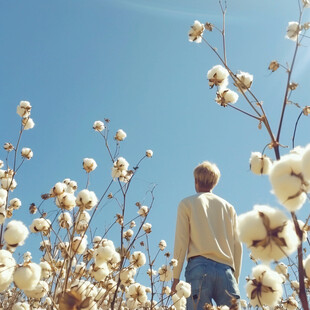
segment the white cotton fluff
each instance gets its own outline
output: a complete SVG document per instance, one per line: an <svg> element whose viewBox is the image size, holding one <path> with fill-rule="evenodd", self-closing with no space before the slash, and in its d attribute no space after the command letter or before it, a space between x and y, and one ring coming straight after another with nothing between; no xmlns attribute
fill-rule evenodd
<svg viewBox="0 0 310 310"><path fill-rule="evenodd" d="M16 210L20 208L22 203L21 203L20 199L16 198L14 198L10 200L10 206L14 209Z"/></svg>
<svg viewBox="0 0 310 310"><path fill-rule="evenodd" d="M31 108L32 108L30 104L30 102L26 101L20 101L19 106L18 104L17 109L16 111L19 116L23 118L29 117L30 116Z"/></svg>
<svg viewBox="0 0 310 310"><path fill-rule="evenodd" d="M158 273L160 277L160 281L165 282L169 281L171 280L173 276L173 272L170 266L168 265L163 265L159 268Z"/></svg>
<svg viewBox="0 0 310 310"><path fill-rule="evenodd" d="M97 281L100 282L100 281L104 281L106 277L110 272L106 263L103 263L99 266L93 266L91 271L90 273L93 278Z"/></svg>
<svg viewBox="0 0 310 310"><path fill-rule="evenodd" d="M24 147L23 149L22 147L21 156L23 157L28 160L29 160L33 157L33 153L31 149L29 148Z"/></svg>
<svg viewBox="0 0 310 310"><path fill-rule="evenodd" d="M109 246L101 246L97 248L96 248L94 252L95 265L100 266L110 260L113 256L114 250L115 249Z"/></svg>
<svg viewBox="0 0 310 310"><path fill-rule="evenodd" d="M129 307L127 308L131 310L132 309L139 309L139 302L135 299L130 297L130 299L129 297L126 301L126 306Z"/></svg>
<svg viewBox="0 0 310 310"><path fill-rule="evenodd" d="M237 79L236 79L234 84L240 92L241 89L244 92L248 90L251 86L253 82L253 75L249 74L250 73L240 71L238 74L236 74Z"/></svg>
<svg viewBox="0 0 310 310"><path fill-rule="evenodd" d="M43 281L39 281L37 285L31 290L24 290L25 295L29 298L41 299L42 298L46 295L49 290L49 286L48 286L47 282Z"/></svg>
<svg viewBox="0 0 310 310"><path fill-rule="evenodd" d="M161 251L164 251L165 247L166 249L167 244L165 240L162 240L158 243L160 244L158 245Z"/></svg>
<svg viewBox="0 0 310 310"><path fill-rule="evenodd" d="M273 164L269 174L269 178L272 186L273 192L276 196L281 204L286 207L290 211L296 211L302 207L306 200L306 194L304 191L304 184L301 173L302 173L301 156L293 153L285 155L279 160Z"/></svg>
<svg viewBox="0 0 310 310"><path fill-rule="evenodd" d="M227 69L220 65L216 65L209 70L207 74L207 78L209 81L209 85L211 88L215 85L216 86L222 87L226 87L228 84L228 79L229 73L227 70Z"/></svg>
<svg viewBox="0 0 310 310"><path fill-rule="evenodd" d="M66 189L67 185L66 184L61 182L57 182L54 186L50 191L50 194L53 196L58 196L64 193Z"/></svg>
<svg viewBox="0 0 310 310"><path fill-rule="evenodd" d="M225 88L223 88L216 93L216 97L215 100L218 104L222 106L226 106L227 104L232 103L232 104L236 103L239 97L237 93L229 89Z"/></svg>
<svg viewBox="0 0 310 310"><path fill-rule="evenodd" d="M258 306L266 305L272 307L276 305L279 301L282 296L283 289L282 288L282 279L280 275L276 272L271 270L268 266L264 265L257 265L252 270L252 274L253 278L248 281L246 285L246 289L247 295L250 301L250 303L253 307ZM252 279L254 279L263 286L259 294L255 294L253 291L257 288Z"/></svg>
<svg viewBox="0 0 310 310"><path fill-rule="evenodd" d="M272 162L270 158L265 155L263 155L259 152L253 152L251 153L250 162L250 168L253 173L259 175L264 174L264 175L268 174L272 165Z"/></svg>
<svg viewBox="0 0 310 310"><path fill-rule="evenodd" d="M76 200L76 205L83 209L91 210L95 205L96 206L98 202L98 200L94 192L86 189L84 189L78 193Z"/></svg>
<svg viewBox="0 0 310 310"><path fill-rule="evenodd" d="M7 197L7 191L1 188L0 189L0 198L1 198L5 201Z"/></svg>
<svg viewBox="0 0 310 310"><path fill-rule="evenodd" d="M144 223L142 227L143 229L147 234L151 233L151 231L152 225L149 223L145 223L145 225Z"/></svg>
<svg viewBox="0 0 310 310"><path fill-rule="evenodd" d="M94 159L90 158L84 158L83 161L83 169L88 173L95 170L97 166L96 161Z"/></svg>
<svg viewBox="0 0 310 310"><path fill-rule="evenodd" d="M275 271L279 273L280 274L285 275L283 276L288 276L288 269L287 265L286 265L282 262L281 262L277 264L275 268Z"/></svg>
<svg viewBox="0 0 310 310"><path fill-rule="evenodd" d="M33 233L48 231L49 231L51 227L51 223L49 219L41 218L35 218L29 228L31 229L29 230Z"/></svg>
<svg viewBox="0 0 310 310"><path fill-rule="evenodd" d="M12 308L12 310L30 310L30 305L26 302L18 302L14 304Z"/></svg>
<svg viewBox="0 0 310 310"><path fill-rule="evenodd" d="M190 42L201 43L204 30L204 25L197 20L195 20L193 25L191 27L188 33L188 37Z"/></svg>
<svg viewBox="0 0 310 310"><path fill-rule="evenodd" d="M24 265L17 267L14 273L13 278L15 284L19 289L26 290L31 290L35 288L39 281L41 276L41 266L35 263L28 263Z"/></svg>
<svg viewBox="0 0 310 310"><path fill-rule="evenodd" d="M142 217L146 217L149 211L149 208L146 206L141 206L138 211L137 213Z"/></svg>
<svg viewBox="0 0 310 310"><path fill-rule="evenodd" d="M287 300L283 301L282 304L283 305L285 310L296 310L299 306L299 305L296 299L292 296L290 296Z"/></svg>
<svg viewBox="0 0 310 310"><path fill-rule="evenodd" d="M295 251L299 243L299 241L292 223L283 212L271 207L263 205L255 205L253 210L241 215L238 217L239 227L239 232L240 240L246 244L248 248L252 251L252 255L256 258L266 261L275 260L279 260L287 254L288 255ZM263 222L263 218L260 214L260 212L264 214L265 220L269 222L270 230L268 233ZM270 236L271 230L274 233ZM274 229L279 228L277 232Z"/></svg>
<svg viewBox="0 0 310 310"><path fill-rule="evenodd" d="M130 257L130 262L134 267L138 268L142 266L146 263L146 257L144 253L140 251L135 251Z"/></svg>
<svg viewBox="0 0 310 310"><path fill-rule="evenodd" d="M308 279L310 279L310 255L308 255L306 259L305 259L303 263L304 265L305 272Z"/></svg>
<svg viewBox="0 0 310 310"><path fill-rule="evenodd" d="M27 130L32 129L35 125L35 124L32 118L28 117L27 118L23 118L22 121L23 127L24 125L24 130Z"/></svg>
<svg viewBox="0 0 310 310"><path fill-rule="evenodd" d="M64 192L56 197L55 202L58 207L66 210L71 211L76 205L76 198L73 193ZM68 187L67 188L68 190Z"/></svg>
<svg viewBox="0 0 310 310"><path fill-rule="evenodd" d="M41 270L41 278L39 279L48 279L52 274L52 269L50 264L46 261L42 261L40 262Z"/></svg>
<svg viewBox="0 0 310 310"><path fill-rule="evenodd" d="M0 224L3 224L4 223L7 216L7 212L5 207L5 203L2 198L0 198L0 204L2 204L2 200L3 201L3 205L0 208Z"/></svg>
<svg viewBox="0 0 310 310"><path fill-rule="evenodd" d="M71 285L71 289L82 295L82 299L87 298L85 297L90 297L93 299L97 296L98 292L97 288L90 282L89 281L80 279L81 280L75 280Z"/></svg>
<svg viewBox="0 0 310 310"><path fill-rule="evenodd" d="M128 291L126 295L130 298L130 297L136 300L140 303L142 304L146 302L147 298L146 292L146 288L142 285L138 283L134 283L129 286Z"/></svg>
<svg viewBox="0 0 310 310"><path fill-rule="evenodd" d="M119 129L116 133L114 139L115 137L115 140L119 141L123 141L127 136L127 135L125 131L121 129Z"/></svg>
<svg viewBox="0 0 310 310"><path fill-rule="evenodd" d="M104 130L105 128L105 126L103 122L101 121L95 121L93 124L93 129L97 131L101 131L100 132Z"/></svg>
<svg viewBox="0 0 310 310"><path fill-rule="evenodd" d="M65 213L61 213L58 217L58 222L60 227L63 228L67 229L71 227L73 224L71 214L67 212L63 212Z"/></svg>
<svg viewBox="0 0 310 310"><path fill-rule="evenodd" d="M7 289L13 280L13 274L16 263L10 252L6 250L0 250L0 292L1 292Z"/></svg>
<svg viewBox="0 0 310 310"><path fill-rule="evenodd" d="M15 220L11 220L7 225L4 232L4 239L6 242L10 247L14 247L23 245L25 240L28 236L29 232L27 228L23 223L23 222Z"/></svg>
<svg viewBox="0 0 310 310"><path fill-rule="evenodd" d="M151 150L146 150L146 155L145 153L146 157L150 158L153 157L153 151Z"/></svg>
<svg viewBox="0 0 310 310"><path fill-rule="evenodd" d="M191 285L189 283L182 281L180 281L176 286L176 293L179 297L183 297L188 298L191 294Z"/></svg>
<svg viewBox="0 0 310 310"><path fill-rule="evenodd" d="M181 299L177 294L173 294L171 298L172 298L173 304L176 310L185 310L186 308L186 299L185 297L181 297Z"/></svg>
<svg viewBox="0 0 310 310"><path fill-rule="evenodd" d="M298 22L289 22L288 24L285 38L289 39L293 41L297 41L298 37L301 32L301 28Z"/></svg>
<svg viewBox="0 0 310 310"><path fill-rule="evenodd" d="M17 186L17 184L16 180L9 177L6 177L1 179L1 185L2 189L7 190L13 191Z"/></svg>
<svg viewBox="0 0 310 310"><path fill-rule="evenodd" d="M301 167L304 178L309 182L310 180L310 145L309 143L306 147L302 156L301 163Z"/></svg>
<svg viewBox="0 0 310 310"><path fill-rule="evenodd" d="M85 252L87 245L87 238L86 234L83 238L79 236L74 237L72 242L71 245L71 249L72 249L74 253L81 254L83 254Z"/></svg>
<svg viewBox="0 0 310 310"><path fill-rule="evenodd" d="M134 283L133 277L135 276L136 272L136 268L129 267L121 269L119 276L122 284L126 286Z"/></svg>

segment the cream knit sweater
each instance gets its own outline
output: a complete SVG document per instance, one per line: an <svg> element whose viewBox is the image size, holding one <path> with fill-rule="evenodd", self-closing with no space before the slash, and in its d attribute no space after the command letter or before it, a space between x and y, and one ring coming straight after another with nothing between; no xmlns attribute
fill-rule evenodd
<svg viewBox="0 0 310 310"><path fill-rule="evenodd" d="M175 279L179 279L182 268L187 253L187 261L190 257L197 256L202 256L233 267L235 277L238 283L240 272L242 256L242 245L238 238L236 213L233 206L219 196L209 192L204 192L188 197L182 200L179 205L178 209L175 238L174 256L178 261L178 265L174 268L173 275Z"/></svg>

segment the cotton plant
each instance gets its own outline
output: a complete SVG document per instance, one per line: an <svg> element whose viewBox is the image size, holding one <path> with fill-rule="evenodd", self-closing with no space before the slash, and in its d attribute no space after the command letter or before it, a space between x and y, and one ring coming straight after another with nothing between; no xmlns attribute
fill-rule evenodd
<svg viewBox="0 0 310 310"><path fill-rule="evenodd" d="M249 162L251 172L259 176L264 175L268 177L272 194L275 196L280 206L275 208L266 205L254 206L253 210L239 216L239 226L240 238L247 246L251 252L251 256L255 262L260 261L268 264L276 261L278 271L282 270L279 260L286 259L290 262L289 267L297 275L297 279L293 280L287 270L278 273L284 282L290 285L292 291L298 294L301 307L305 309L309 309L306 291L308 283L303 265L303 259L305 242L309 228L307 219L303 224L297 217L296 212L301 209L309 202L310 182L310 146L296 147L295 142L297 136L299 121L310 114L310 107L292 99L293 95L298 91L299 84L292 80L295 64L298 60L297 51L306 45L310 23L304 18L310 5L308 0L298 0L299 17L295 21L288 21L287 25L283 30L283 39L287 39L295 48L291 60L284 65L275 59L270 61L268 68L272 74L278 74L282 68L287 76L284 88L284 100L279 108L280 114L280 120L276 131L273 131L269 118L262 103L268 104L268 100L259 99L254 92L254 74L243 69L233 69L227 60L225 22L227 10L227 3L223 1L219 2L223 18L222 28L215 25L208 21L204 23L196 20L188 35L189 41L203 43L217 56L218 61L207 72L208 87L216 92L215 101L221 107L233 109L252 119L258 130L266 129L268 139L261 152L255 151L251 153ZM297 116L292 139L292 150L281 156L280 150L283 146L280 140L285 116L289 104L300 110ZM252 298L252 306L264 307L269 304L287 309L296 309L296 302L288 297L285 299L273 292L274 288L271 284L266 288L272 301L259 302L260 294ZM207 31L216 31L221 35L222 49L213 45ZM269 274L269 270L263 270L255 280L259 284L261 279L265 279L262 273ZM299 288L294 287L295 280L300 284ZM293 265L291 260L296 258L298 262ZM276 292L281 292L280 287Z"/></svg>

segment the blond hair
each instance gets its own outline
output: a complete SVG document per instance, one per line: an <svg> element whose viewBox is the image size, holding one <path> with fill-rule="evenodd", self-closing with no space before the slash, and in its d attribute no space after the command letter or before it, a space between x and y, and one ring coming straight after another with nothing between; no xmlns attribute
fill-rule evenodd
<svg viewBox="0 0 310 310"><path fill-rule="evenodd" d="M205 161L200 164L194 169L194 174L195 180L198 184L200 188L202 188L206 190L212 190L217 184L220 178L220 171L216 165L216 164L206 161Z"/></svg>

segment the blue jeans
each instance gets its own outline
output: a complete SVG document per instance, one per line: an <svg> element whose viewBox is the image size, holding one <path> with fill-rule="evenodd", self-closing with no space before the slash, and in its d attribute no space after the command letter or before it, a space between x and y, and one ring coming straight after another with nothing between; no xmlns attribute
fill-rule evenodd
<svg viewBox="0 0 310 310"><path fill-rule="evenodd" d="M240 300L240 294L236 280L233 274L232 268L230 266L220 263L214 261L201 256L190 258L185 271L186 282L190 283L192 294L187 300L187 310L202 310L205 303L212 304L212 299L216 302L217 306L224 305L230 306L232 296Z"/></svg>

